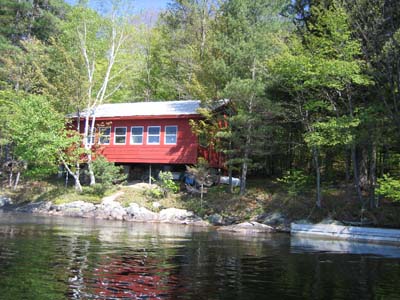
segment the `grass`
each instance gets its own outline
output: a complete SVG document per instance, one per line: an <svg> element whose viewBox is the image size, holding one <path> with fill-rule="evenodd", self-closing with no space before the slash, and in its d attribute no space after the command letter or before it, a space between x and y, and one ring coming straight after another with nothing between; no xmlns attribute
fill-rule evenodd
<svg viewBox="0 0 400 300"><path fill-rule="evenodd" d="M42 201L51 201L57 205L71 202L79 200L94 203L100 203L102 196L100 195L95 195L88 192L79 194L75 192L74 188L70 187L66 187L58 182L50 181L29 181L23 183L15 190L3 188L3 193L12 198L15 204L20 205L27 203L37 202Z"/></svg>
<svg viewBox="0 0 400 300"><path fill-rule="evenodd" d="M124 207L128 207L130 203L136 203L141 206L145 207L150 210L155 211L160 210L153 206L153 202L158 202L161 208L167 208L171 207L180 208L185 208L184 201L183 202L184 195L180 193L178 194L174 194L170 193L167 197L163 198L152 198L147 191L149 189L138 189L131 187L122 187L120 190L125 193L117 199Z"/></svg>
<svg viewBox="0 0 400 300"><path fill-rule="evenodd" d="M124 194L117 199L125 208L132 202L156 212L163 208L175 207L190 210L203 217L216 213L233 219L237 221L253 220L258 215L265 213L279 212L285 215L289 221L303 219L307 219L316 222L328 217L343 221L360 221L361 217L365 217L375 225L385 227L400 228L400 204L381 200L380 207L361 211L360 206L352 186L343 184L335 186L324 187L323 192L322 209L315 208L315 192L312 186L308 187L305 192L294 195L289 194L283 185L274 181L265 179L249 179L246 196L239 196L237 188L233 194L227 193L227 185L214 186L209 188L202 202L199 195L192 196L183 191L177 194L169 194L163 198L156 198L151 196L144 190L139 190L128 186L116 187L108 190L103 194L96 193L96 188L85 187L83 193L77 194L72 187L65 188L62 183L55 181L30 181L20 185L16 191L2 188L2 193L12 198L16 204L21 204L40 201L51 201L56 204L61 204L80 200L93 203L100 203L102 198L119 190ZM154 207L153 202L158 202L159 207Z"/></svg>

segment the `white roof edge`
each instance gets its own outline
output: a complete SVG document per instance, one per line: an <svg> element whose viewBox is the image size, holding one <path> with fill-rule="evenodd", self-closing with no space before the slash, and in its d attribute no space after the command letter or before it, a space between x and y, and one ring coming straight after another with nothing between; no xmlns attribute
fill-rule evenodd
<svg viewBox="0 0 400 300"><path fill-rule="evenodd" d="M157 101L143 102L121 103L115 103L103 104L96 107L96 111L92 111L89 115L93 116L94 115L99 118L114 117L155 116L182 115L198 115L198 110L201 106L201 100L175 100L173 101ZM219 108L230 101L227 99L222 99L210 106L212 110ZM86 116L86 112L84 109L80 114L81 118ZM76 113L67 116L71 118L77 117Z"/></svg>

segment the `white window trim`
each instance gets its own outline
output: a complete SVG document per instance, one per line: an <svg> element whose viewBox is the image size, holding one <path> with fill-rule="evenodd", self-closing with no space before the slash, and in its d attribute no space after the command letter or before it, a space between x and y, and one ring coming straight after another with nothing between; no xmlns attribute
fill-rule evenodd
<svg viewBox="0 0 400 300"><path fill-rule="evenodd" d="M147 144L150 145L160 145L161 139L161 126L151 126L147 126ZM150 134L149 135L150 128L154 128L157 127L159 130L159 135L158 133L159 141L158 143L151 143L149 142ZM150 136L154 136L156 135L152 135Z"/></svg>
<svg viewBox="0 0 400 300"><path fill-rule="evenodd" d="M164 134L164 144L169 145L176 145L178 140L178 126L176 125L167 125L163 128L165 129ZM174 143L167 143L167 127L174 127L176 128L176 132L175 134L176 138L176 142Z"/></svg>
<svg viewBox="0 0 400 300"><path fill-rule="evenodd" d="M114 127L114 145L126 145L127 135L127 127L120 126L122 127ZM123 143L117 143L116 141L116 137L123 136L121 135L116 135L116 132L117 128L124 128L125 130L125 142Z"/></svg>
<svg viewBox="0 0 400 300"><path fill-rule="evenodd" d="M93 135L89 135L91 134L89 133L86 139L86 144L90 146L93 146L95 143L95 131Z"/></svg>
<svg viewBox="0 0 400 300"><path fill-rule="evenodd" d="M144 126L131 126L130 144L133 145L143 145L144 139ZM141 138L142 136L142 142L140 143L134 143L133 140L133 136L134 136L132 132L133 128L141 128L142 130ZM136 136L138 136L137 134Z"/></svg>
<svg viewBox="0 0 400 300"><path fill-rule="evenodd" d="M98 127L99 139L99 144L102 145L109 145L111 141L111 126L100 126L102 127ZM110 134L108 135L101 135L101 129L106 129L109 128L110 130ZM109 137L109 142L107 143L101 143L101 138L103 137Z"/></svg>

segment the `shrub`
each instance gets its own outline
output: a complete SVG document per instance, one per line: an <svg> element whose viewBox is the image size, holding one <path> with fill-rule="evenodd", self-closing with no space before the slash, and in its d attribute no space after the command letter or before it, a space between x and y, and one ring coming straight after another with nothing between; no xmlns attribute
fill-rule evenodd
<svg viewBox="0 0 400 300"><path fill-rule="evenodd" d="M96 184L91 186L87 186L83 187L82 195L90 195L102 197L104 195L108 188L108 186L102 184L96 183Z"/></svg>
<svg viewBox="0 0 400 300"><path fill-rule="evenodd" d="M179 190L179 185L175 182L173 181L173 177L172 173L168 171L166 172L161 171L159 174L159 179L158 183L165 197L171 192L173 193L177 193Z"/></svg>
<svg viewBox="0 0 400 300"><path fill-rule="evenodd" d="M93 170L96 180L96 182L102 185L107 188L111 187L113 184L122 182L126 180L127 175L123 174L123 166L115 166L114 163L110 162L103 156L98 156L92 163Z"/></svg>
<svg viewBox="0 0 400 300"><path fill-rule="evenodd" d="M400 202L400 181L399 179L395 179L391 177L387 174L386 174L382 176L384 177L378 179L378 183L379 187L376 189L376 193L379 195L383 196L394 201L395 202Z"/></svg>
<svg viewBox="0 0 400 300"><path fill-rule="evenodd" d="M278 178L277 181L283 184L287 191L290 196L296 196L303 192L305 192L308 186L309 182L309 176L307 176L303 171L294 169L286 172L286 173L282 178Z"/></svg>
<svg viewBox="0 0 400 300"><path fill-rule="evenodd" d="M152 199L160 199L164 196L164 192L161 190L159 186L153 186L150 188L145 190L144 195Z"/></svg>

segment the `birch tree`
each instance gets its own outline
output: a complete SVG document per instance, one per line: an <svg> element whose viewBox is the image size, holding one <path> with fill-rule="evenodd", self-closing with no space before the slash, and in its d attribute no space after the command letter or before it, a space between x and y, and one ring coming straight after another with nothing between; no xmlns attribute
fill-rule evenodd
<svg viewBox="0 0 400 300"><path fill-rule="evenodd" d="M96 12L82 6L74 7L64 28L64 35L60 38L60 42L66 50L76 55L74 66L82 71L78 72L81 81L79 89L80 94L77 98L78 102L76 105L77 128L82 134L82 144L86 154L86 161L89 173L91 186L96 183L94 173L92 169L92 162L93 158L92 151L93 143L96 132L96 111L99 106L109 100L121 87L120 76L131 66L126 60L125 46L129 37L131 29L127 26L126 19L121 13L121 7L112 3L111 10L107 16L101 16Z"/></svg>

